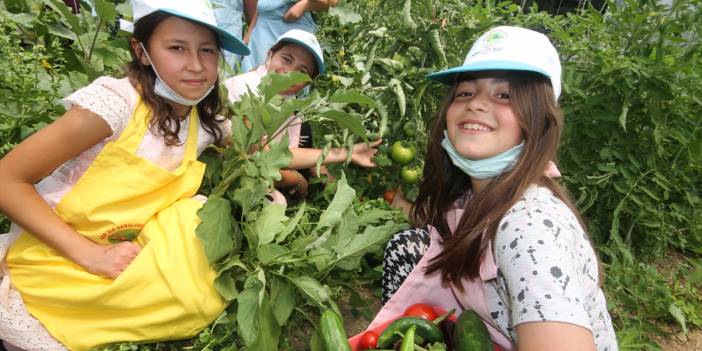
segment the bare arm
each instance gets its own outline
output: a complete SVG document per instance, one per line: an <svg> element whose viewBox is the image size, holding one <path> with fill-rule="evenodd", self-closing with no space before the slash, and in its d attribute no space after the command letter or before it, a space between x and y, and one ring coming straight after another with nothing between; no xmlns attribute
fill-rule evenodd
<svg viewBox="0 0 702 351"><path fill-rule="evenodd" d="M10 219L48 245L94 274L115 277L125 269L138 252L138 246L128 242L115 245L101 246L79 234L59 218L51 208L40 196L33 185L64 163L111 135L111 130L105 121L88 110L75 108L69 111L55 122L26 139L0 161L0 184L3 184L3 190L0 194L0 208Z"/></svg>
<svg viewBox="0 0 702 351"><path fill-rule="evenodd" d="M243 0L244 10L244 17L247 28L246 32L243 37L243 41L247 44L249 43L250 36L252 32L256 22L257 16L257 0Z"/></svg>
<svg viewBox="0 0 702 351"><path fill-rule="evenodd" d="M327 11L330 7L334 6L339 2L336 0L300 0L288 10L288 11L283 17L284 22L292 22L296 21L303 16L306 12L315 11Z"/></svg>
<svg viewBox="0 0 702 351"><path fill-rule="evenodd" d="M595 351L596 349L592 332L586 328L573 324L562 322L527 322L516 325L518 342L516 348L520 351L556 351L563 350L564 345L568 345L567 349L571 351Z"/></svg>
<svg viewBox="0 0 702 351"><path fill-rule="evenodd" d="M301 169L310 168L316 166L317 160L322 156L322 149L306 148L291 148L292 158L288 168L293 169ZM353 146L352 151L351 160L353 163L362 167L374 167L375 163L371 159L377 151L376 147L382 142L382 139L368 143L358 143ZM329 151L327 156L322 163L327 164L344 162L348 157L348 151L344 148L334 148Z"/></svg>

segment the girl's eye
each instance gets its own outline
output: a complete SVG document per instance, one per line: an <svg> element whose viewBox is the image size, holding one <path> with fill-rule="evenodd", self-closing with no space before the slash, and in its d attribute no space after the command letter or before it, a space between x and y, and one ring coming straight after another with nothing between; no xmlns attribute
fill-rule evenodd
<svg viewBox="0 0 702 351"><path fill-rule="evenodd" d="M216 50L212 48L204 48L201 50L207 53L216 53Z"/></svg>
<svg viewBox="0 0 702 351"><path fill-rule="evenodd" d="M465 90L461 90L463 91L458 91L455 96L456 97L469 97L473 95L471 91Z"/></svg>
<svg viewBox="0 0 702 351"><path fill-rule="evenodd" d="M175 46L170 46L169 49L177 51L182 51L183 49L183 47L182 46L174 45Z"/></svg>
<svg viewBox="0 0 702 351"><path fill-rule="evenodd" d="M508 93L500 93L496 94L497 98L507 100L509 100L510 96L510 94Z"/></svg>

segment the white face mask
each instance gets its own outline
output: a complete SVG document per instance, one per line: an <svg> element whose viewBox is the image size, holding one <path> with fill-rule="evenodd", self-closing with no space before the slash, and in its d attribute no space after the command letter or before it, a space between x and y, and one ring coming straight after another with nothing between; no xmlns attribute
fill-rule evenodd
<svg viewBox="0 0 702 351"><path fill-rule="evenodd" d="M214 84L199 98L195 100L184 97L176 92L163 81L160 76L154 64L145 48L141 42L139 43L147 58L151 64L152 68L155 73L157 77L154 87L154 92L158 95L170 101L186 106L192 106L196 105L206 97L214 88Z"/></svg>

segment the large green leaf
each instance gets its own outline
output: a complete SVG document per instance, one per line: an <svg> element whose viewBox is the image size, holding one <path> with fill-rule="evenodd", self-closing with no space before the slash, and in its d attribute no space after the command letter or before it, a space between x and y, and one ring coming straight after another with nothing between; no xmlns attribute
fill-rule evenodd
<svg viewBox="0 0 702 351"><path fill-rule="evenodd" d="M262 287L261 282L257 280L255 276L249 276L244 289L237 298L237 318L238 332L246 345L252 345L257 339L259 335L261 327L261 311L259 303L259 297Z"/></svg>
<svg viewBox="0 0 702 351"><path fill-rule="evenodd" d="M285 228L284 222L288 220L288 218L285 214L285 206L277 204L267 204L263 209L256 220L255 225L258 238L258 247L272 242L277 234L281 233Z"/></svg>
<svg viewBox="0 0 702 351"><path fill-rule="evenodd" d="M295 290L291 284L280 278L273 277L271 280L271 297L272 309L278 323L281 326L285 325L297 303L297 298Z"/></svg>
<svg viewBox="0 0 702 351"><path fill-rule="evenodd" d="M270 73L265 75L262 79L259 88L266 102L270 101L273 97L297 84L311 81L310 77L305 74L298 72L288 72L290 73L280 74Z"/></svg>
<svg viewBox="0 0 702 351"><path fill-rule="evenodd" d="M355 134L359 136L365 140L367 139L367 134L359 118L347 112L338 110L330 109L319 113L320 116L330 119L334 121L340 126L348 129Z"/></svg>
<svg viewBox="0 0 702 351"><path fill-rule="evenodd" d="M322 214L317 225L316 230L318 232L322 229L335 226L341 219L344 213L352 204L355 197L355 190L348 185L345 174L343 172L341 177L337 183L337 189L333 199L326 210Z"/></svg>
<svg viewBox="0 0 702 351"><path fill-rule="evenodd" d="M234 229L232 222L231 211L231 205L229 201L220 197L210 197L204 205L197 213L202 222L198 226L196 230L197 236L202 240L207 258L211 264L216 262L223 257L235 249L235 243L241 240L234 240L237 233Z"/></svg>
<svg viewBox="0 0 702 351"><path fill-rule="evenodd" d="M289 279L301 293L304 296L317 306L323 306L325 302L329 300L330 296L329 288L320 284L317 280L311 277L307 276L300 276L298 277L290 277Z"/></svg>

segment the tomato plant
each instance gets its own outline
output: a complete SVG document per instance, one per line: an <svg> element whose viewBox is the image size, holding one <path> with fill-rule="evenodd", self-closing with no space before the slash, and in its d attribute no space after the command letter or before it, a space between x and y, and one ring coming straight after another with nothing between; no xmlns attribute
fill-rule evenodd
<svg viewBox="0 0 702 351"><path fill-rule="evenodd" d="M368 330L362 334L361 338L358 345L361 350L369 350L374 349L377 347L377 343L379 335L374 331L370 330Z"/></svg>
<svg viewBox="0 0 702 351"><path fill-rule="evenodd" d="M403 316L413 316L422 318L427 320L432 321L438 317L438 316L434 310L430 305L424 304L413 304L406 309Z"/></svg>
<svg viewBox="0 0 702 351"><path fill-rule="evenodd" d="M404 145L401 141L396 141L391 148L391 158L396 162L400 164L405 165L409 163L414 157L416 153L414 146L408 146Z"/></svg>

